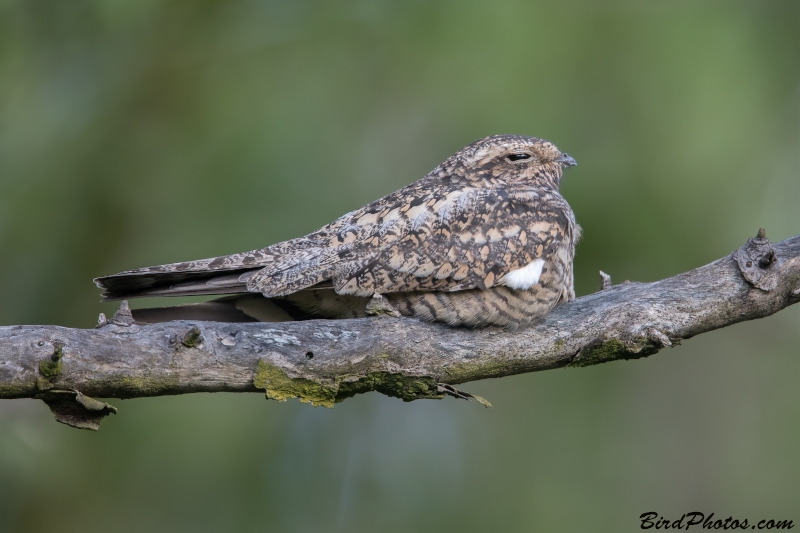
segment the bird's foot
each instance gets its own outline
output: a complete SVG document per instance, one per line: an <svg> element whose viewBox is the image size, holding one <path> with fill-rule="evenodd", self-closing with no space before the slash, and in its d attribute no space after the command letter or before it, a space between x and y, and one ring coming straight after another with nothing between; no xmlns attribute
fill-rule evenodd
<svg viewBox="0 0 800 533"><path fill-rule="evenodd" d="M389 302L386 298L379 294L374 294L365 309L366 316L385 316L400 317L402 316Z"/></svg>

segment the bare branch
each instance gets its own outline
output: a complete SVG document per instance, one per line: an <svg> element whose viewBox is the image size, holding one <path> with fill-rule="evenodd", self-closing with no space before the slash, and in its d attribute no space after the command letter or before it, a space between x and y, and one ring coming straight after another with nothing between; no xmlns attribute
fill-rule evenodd
<svg viewBox="0 0 800 533"><path fill-rule="evenodd" d="M216 391L239 392L265 391L269 399L297 398L315 405L331 406L353 395L373 390L407 400L453 396L469 399L473 396L452 386L474 380L570 366L585 366L613 360L643 357L701 333L743 321L768 316L800 300L800 235L774 245L761 233L729 256L678 276L652 283L604 284L603 290L558 307L533 327L515 332L493 328L470 330L379 314L367 319L238 324L186 321L147 325L132 323L126 303L110 321L101 316L97 329L86 330L49 326L0 326L0 398L39 398L48 403L59 421L93 430L115 408L90 397L123 398Z"/></svg>

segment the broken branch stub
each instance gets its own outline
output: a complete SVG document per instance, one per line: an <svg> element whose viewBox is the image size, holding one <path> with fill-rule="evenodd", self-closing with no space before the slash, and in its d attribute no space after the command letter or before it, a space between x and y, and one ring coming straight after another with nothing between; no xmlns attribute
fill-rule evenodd
<svg viewBox="0 0 800 533"><path fill-rule="evenodd" d="M754 286L765 291L771 291L776 288L778 280L776 267L779 259L771 242L767 239L765 231L762 227L756 237L749 239L746 244L735 251L733 255L744 278Z"/></svg>

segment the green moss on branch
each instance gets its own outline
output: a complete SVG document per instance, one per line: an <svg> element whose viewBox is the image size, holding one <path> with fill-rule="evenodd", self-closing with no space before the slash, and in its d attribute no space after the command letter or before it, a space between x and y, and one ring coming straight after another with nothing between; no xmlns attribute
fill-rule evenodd
<svg viewBox="0 0 800 533"><path fill-rule="evenodd" d="M40 360L39 369L43 377L49 380L54 378L61 374L63 367L62 359L63 355L63 346L59 344L55 344L54 348L54 353L48 358L41 361Z"/></svg>
<svg viewBox="0 0 800 533"><path fill-rule="evenodd" d="M265 390L267 398L282 401L291 398L298 398L301 402L310 403L315 406L333 407L336 403L360 393L375 391L407 401L423 398L439 398L443 397L437 390L435 378L425 376L407 376L403 374L380 371L371 372L364 376L351 380L343 379L327 384L300 377L296 378L289 377L284 370L262 359L258 363L254 378L254 387Z"/></svg>

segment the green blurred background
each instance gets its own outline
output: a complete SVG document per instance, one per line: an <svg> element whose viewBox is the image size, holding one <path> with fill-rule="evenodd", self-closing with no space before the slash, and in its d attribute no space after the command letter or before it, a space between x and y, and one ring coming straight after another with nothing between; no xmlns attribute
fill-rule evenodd
<svg viewBox="0 0 800 533"><path fill-rule="evenodd" d="M575 262L578 294L597 291L600 268L620 280L659 280L727 255L763 226L774 241L800 233L800 7L798 1L547 1L314 1L0 0L0 325L52 323L87 328L115 306L101 303L91 278L135 267L244 251L299 236L418 178L462 146L488 134L517 133L545 137L578 159L561 186L585 231ZM708 334L647 359L471 383L464 388L491 399L494 410L455 400L403 402L371 393L329 409L267 401L259 394L215 394L113 401L121 410L95 434L58 425L40 401L0 401L0 531L38 532L363 531L634 531L647 510L672 518L693 511L757 520L767 518L800 520L800 307Z"/></svg>

